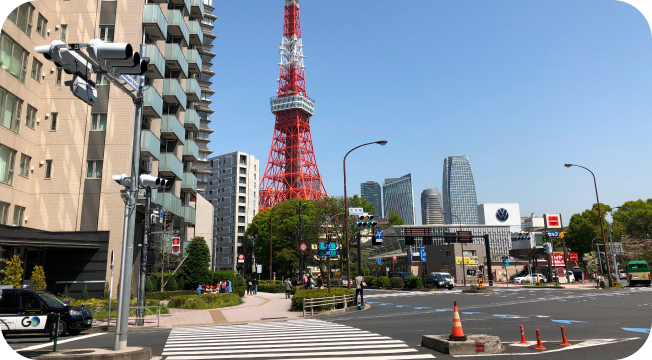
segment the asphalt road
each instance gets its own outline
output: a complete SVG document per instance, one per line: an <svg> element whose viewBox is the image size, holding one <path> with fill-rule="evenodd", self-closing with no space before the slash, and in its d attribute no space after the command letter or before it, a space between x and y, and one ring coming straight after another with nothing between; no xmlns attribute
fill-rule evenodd
<svg viewBox="0 0 652 360"><path fill-rule="evenodd" d="M465 334L488 334L500 337L506 350L500 355L510 359L525 359L534 355L549 354L544 358L567 359L589 358L593 360L622 359L636 352L646 342L652 322L652 288L639 288L620 290L570 290L511 288L495 288L494 294L463 294L459 288L451 291L413 293L402 291L366 290L365 299L372 307L367 311L320 318L320 320L361 329L402 341L419 352L441 358L453 357L420 347L421 336L425 334L451 334L453 301L457 301L463 328ZM113 348L114 333L82 334L76 337L67 336L62 339L58 349L89 348ZM151 346L154 355L161 356L171 330L145 330L129 332L129 346ZM6 339L15 350L36 345L35 341L47 338L21 335L7 335ZM532 350L533 346L525 347L513 345L520 341L520 324L525 327L526 340L533 344L535 340L535 329L539 329L546 351ZM575 347L567 348L558 345L561 341L560 326L565 326L568 340ZM19 352L27 358L48 352L47 348ZM216 349L228 349L228 343L222 343Z"/></svg>

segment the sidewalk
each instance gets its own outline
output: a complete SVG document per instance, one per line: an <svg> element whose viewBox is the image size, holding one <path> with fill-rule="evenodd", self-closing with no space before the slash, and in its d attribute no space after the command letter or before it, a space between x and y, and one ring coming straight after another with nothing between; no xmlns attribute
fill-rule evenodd
<svg viewBox="0 0 652 360"><path fill-rule="evenodd" d="M258 295L247 295L241 299L245 302L238 306L208 310L169 309L171 314L160 315L160 328L167 328L191 326L213 325L274 320L290 320L304 317L301 312L291 312L291 299L285 299L285 293L265 293L259 292ZM143 327L135 325L136 318L129 318L129 326L136 329L145 328L157 328L158 322L156 316L147 316ZM92 328L106 328L107 320L95 320ZM111 326L115 326L115 319L111 319Z"/></svg>

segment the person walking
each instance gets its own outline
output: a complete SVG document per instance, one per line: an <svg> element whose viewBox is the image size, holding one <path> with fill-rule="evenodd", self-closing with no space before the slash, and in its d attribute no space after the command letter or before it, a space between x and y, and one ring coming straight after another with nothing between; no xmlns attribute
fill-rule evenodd
<svg viewBox="0 0 652 360"><path fill-rule="evenodd" d="M246 280L247 288L247 294L252 294L252 292L253 284L252 279L249 275Z"/></svg>
<svg viewBox="0 0 652 360"><path fill-rule="evenodd" d="M254 277L253 280L253 294L256 295L257 295L258 279Z"/></svg>
<svg viewBox="0 0 652 360"><path fill-rule="evenodd" d="M320 274L317 279L317 286L321 289L323 288L323 284L322 275Z"/></svg>
<svg viewBox="0 0 652 360"><path fill-rule="evenodd" d="M286 297L284 298L288 299L291 298L292 281L290 278L286 278L288 279L285 279L285 293Z"/></svg>
<svg viewBox="0 0 652 360"><path fill-rule="evenodd" d="M355 279L356 288L355 299L354 303L357 304L358 293L360 296L360 303L362 307L364 303L363 298L363 290L366 285L364 281L364 277L360 275L355 278Z"/></svg>
<svg viewBox="0 0 652 360"><path fill-rule="evenodd" d="M232 284L230 280L228 279L227 278L226 288L226 292L228 293L232 293Z"/></svg>

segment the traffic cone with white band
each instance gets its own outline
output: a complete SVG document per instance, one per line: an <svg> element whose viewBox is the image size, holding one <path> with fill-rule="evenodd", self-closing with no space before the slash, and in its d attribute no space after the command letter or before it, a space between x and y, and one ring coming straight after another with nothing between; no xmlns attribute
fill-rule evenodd
<svg viewBox="0 0 652 360"><path fill-rule="evenodd" d="M463 332L461 322L458 311L456 302L454 302L454 316L453 320L452 333L449 337L449 340L454 341L466 341L467 339Z"/></svg>

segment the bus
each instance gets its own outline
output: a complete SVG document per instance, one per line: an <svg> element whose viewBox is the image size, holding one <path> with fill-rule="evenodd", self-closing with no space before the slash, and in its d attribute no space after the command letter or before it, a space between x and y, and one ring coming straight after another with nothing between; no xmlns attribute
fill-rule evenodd
<svg viewBox="0 0 652 360"><path fill-rule="evenodd" d="M652 280L650 272L650 268L648 264L644 261L630 261L627 265L627 271L628 285L631 286L638 284L644 284L649 287Z"/></svg>

